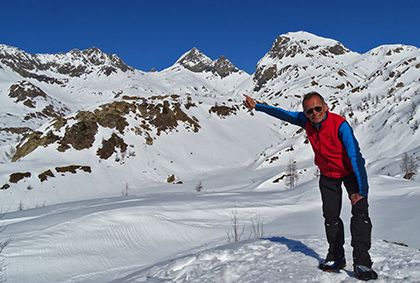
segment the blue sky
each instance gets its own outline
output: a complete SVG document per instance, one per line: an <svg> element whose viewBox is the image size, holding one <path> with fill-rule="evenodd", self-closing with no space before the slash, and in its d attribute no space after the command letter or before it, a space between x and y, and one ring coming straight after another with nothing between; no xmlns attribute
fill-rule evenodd
<svg viewBox="0 0 420 283"><path fill-rule="evenodd" d="M316 35L337 40L353 51L363 53L384 44L398 44L413 45L420 48L420 0L397 0L331 1L255 0L251 1L203 0L188 1L184 0L120 0L116 1L104 0L26 0L2 0L0 11L0 43L16 47L31 54L67 52L76 48L81 50L96 46L106 53L116 54L127 64L137 69L145 71L155 68L159 71L174 64L181 55L195 47L214 60L224 55L237 67L251 74L255 71L257 62L266 54L277 37L288 32L306 31Z"/></svg>

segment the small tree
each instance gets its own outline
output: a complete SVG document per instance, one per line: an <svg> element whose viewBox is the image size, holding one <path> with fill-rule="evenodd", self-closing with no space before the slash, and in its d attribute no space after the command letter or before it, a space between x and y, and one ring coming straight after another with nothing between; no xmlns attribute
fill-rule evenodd
<svg viewBox="0 0 420 283"><path fill-rule="evenodd" d="M289 160L289 162L287 166L286 177L285 181L288 188L292 188L296 186L297 185L298 177L299 179L297 168L296 161Z"/></svg>
<svg viewBox="0 0 420 283"><path fill-rule="evenodd" d="M418 166L413 156L408 154L407 152L404 152L402 159L400 163L400 169L405 173L404 178L410 180L417 172Z"/></svg>
<svg viewBox="0 0 420 283"><path fill-rule="evenodd" d="M199 183L195 186L195 190L198 192L201 192L203 188L202 182L200 180Z"/></svg>
<svg viewBox="0 0 420 283"><path fill-rule="evenodd" d="M24 205L21 199L18 206L18 210L21 211L24 209Z"/></svg>
<svg viewBox="0 0 420 283"><path fill-rule="evenodd" d="M125 197L129 195L129 186L127 182L125 185L125 187L126 188L122 189L121 194L121 196Z"/></svg>

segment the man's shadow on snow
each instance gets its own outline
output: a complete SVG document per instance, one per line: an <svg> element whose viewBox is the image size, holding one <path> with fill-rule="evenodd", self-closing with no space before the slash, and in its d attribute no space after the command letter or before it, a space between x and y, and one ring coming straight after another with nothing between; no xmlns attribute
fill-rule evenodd
<svg viewBox="0 0 420 283"><path fill-rule="evenodd" d="M266 240L279 243L286 245L289 249L290 251L295 252L300 252L306 255L314 258L318 260L318 262L321 262L322 260L318 254L312 249L307 246L301 242L283 237L273 237L269 238L266 238Z"/></svg>
<svg viewBox="0 0 420 283"><path fill-rule="evenodd" d="M324 259L321 259L319 255L312 249L307 246L301 242L283 237L273 237L264 239L274 242L280 243L286 245L289 249L290 251L303 253L305 255L315 258L320 263L324 261ZM353 272L350 272L346 270L343 270L351 276L353 275Z"/></svg>

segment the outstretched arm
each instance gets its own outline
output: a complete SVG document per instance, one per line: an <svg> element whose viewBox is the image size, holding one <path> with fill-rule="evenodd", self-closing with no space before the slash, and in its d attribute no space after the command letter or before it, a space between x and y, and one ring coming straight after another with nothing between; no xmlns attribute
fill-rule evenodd
<svg viewBox="0 0 420 283"><path fill-rule="evenodd" d="M288 111L281 108L270 106L258 104L250 97L244 94L244 95L246 99L244 103L245 105L251 109L255 109L256 111L260 111L277 118L291 123L300 126L304 128L306 123L306 119L307 119L304 113L302 112L298 112Z"/></svg>

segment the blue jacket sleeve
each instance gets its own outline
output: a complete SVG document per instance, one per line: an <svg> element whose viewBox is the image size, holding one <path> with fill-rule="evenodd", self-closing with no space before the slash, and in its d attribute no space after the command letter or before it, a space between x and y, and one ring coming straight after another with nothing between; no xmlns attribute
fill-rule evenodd
<svg viewBox="0 0 420 283"><path fill-rule="evenodd" d="M365 161L361 153L358 142L355 137L352 129L348 123L344 121L341 125L339 129L339 138L345 146L347 153L351 161L353 169L357 177L358 182L359 186L359 194L365 198L368 194L368 187L369 189L367 175L365 165Z"/></svg>
<svg viewBox="0 0 420 283"><path fill-rule="evenodd" d="M257 104L255 108L256 111L260 111L277 118L291 123L302 127L305 128L306 120L307 119L304 113L302 112L298 112L288 111L281 108L270 106L265 105Z"/></svg>

